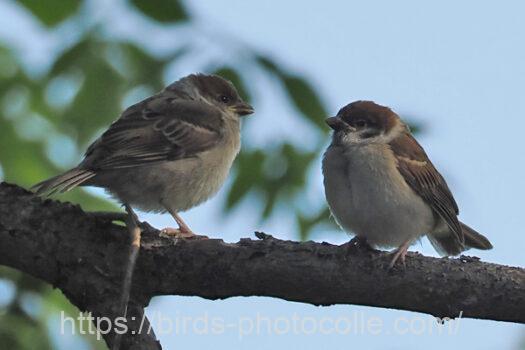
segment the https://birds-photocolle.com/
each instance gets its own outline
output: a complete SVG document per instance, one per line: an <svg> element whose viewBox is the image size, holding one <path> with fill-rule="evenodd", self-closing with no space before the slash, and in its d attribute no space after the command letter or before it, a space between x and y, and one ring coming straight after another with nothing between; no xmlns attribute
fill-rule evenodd
<svg viewBox="0 0 525 350"><path fill-rule="evenodd" d="M488 239L458 220L458 207L448 186L444 179L434 166L423 149L414 138L406 124L390 109L370 101L356 101L342 108L335 117L328 118L326 122L333 131L332 142L324 154L322 166L326 199L332 214L341 228L364 240L373 247L384 248L396 248L389 266L393 267L399 258L404 264L406 254L410 245L426 235L435 249L443 256L454 256L470 248L491 249L492 246Z"/></svg>

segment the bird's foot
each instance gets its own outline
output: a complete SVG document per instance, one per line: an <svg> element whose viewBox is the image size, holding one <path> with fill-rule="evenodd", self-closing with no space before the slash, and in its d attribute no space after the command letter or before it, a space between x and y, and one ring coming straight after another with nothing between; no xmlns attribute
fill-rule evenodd
<svg viewBox="0 0 525 350"><path fill-rule="evenodd" d="M409 245L402 245L402 246L395 250L392 254L392 259L389 265L388 269L392 269L395 265L398 260L402 263L403 267L407 268L406 267L406 253L407 255Z"/></svg>
<svg viewBox="0 0 525 350"><path fill-rule="evenodd" d="M162 237L170 238L185 239L208 239L208 237L203 235L198 235L194 233L190 230L179 228L172 228L168 227L161 230L160 235Z"/></svg>

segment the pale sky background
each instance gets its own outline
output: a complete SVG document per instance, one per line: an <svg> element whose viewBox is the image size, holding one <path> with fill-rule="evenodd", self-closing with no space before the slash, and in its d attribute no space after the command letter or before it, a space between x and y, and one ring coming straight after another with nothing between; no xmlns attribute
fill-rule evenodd
<svg viewBox="0 0 525 350"><path fill-rule="evenodd" d="M306 75L318 88L332 115L345 104L358 99L369 99L388 106L426 128L418 138L435 164L447 179L461 210L461 219L489 237L495 248L489 252L470 251L486 261L525 267L525 237L521 223L524 213L524 155L525 105L523 101L525 85L525 23L523 19L525 3L517 1L441 1L437 2L405 1L370 1L366 2L334 1L217 1L191 0L186 3L206 31L232 36L272 56L292 71ZM268 298L236 298L220 301L209 301L198 298L162 297L154 300L147 311L153 319L160 313L173 320L187 318L195 319L204 317L224 319L228 324L256 322L258 316L271 318L278 323L279 318L310 317L316 320L345 318L369 320L374 317L382 319L384 332L378 335L364 334L335 335L322 333L273 335L264 334L239 336L238 328L230 327L221 335L197 334L190 329L187 334L158 334L166 349L195 349L212 347L216 349L314 349L323 348L412 349L475 348L479 350L502 349L517 349L525 334L525 326L508 323L462 319L455 334L435 334L440 330L429 316L410 312L351 306L318 307ZM222 191L215 199L183 215L194 230L232 242L251 235L254 230L263 230L280 238L295 239L293 221L285 211L262 225L248 202L226 218L222 218L220 207L226 191ZM261 146L279 138L306 139L312 134L275 88L271 81L256 76L249 84L264 90L265 102L254 101L257 112L243 134ZM42 28L27 21L25 15L4 0L0 4L0 39L15 45L26 62L44 62L47 52L57 46L55 35L36 32ZM98 0L89 8L94 18L104 17L112 21L110 34L125 36L138 30L154 49L161 51L175 40L183 40L179 31L172 37L152 38L157 29L135 16L112 10L121 6ZM308 196L322 204L324 200L319 162L311 178ZM396 334L394 327L399 318L409 320L417 331L424 320L424 334ZM196 69L199 60L174 67L168 73L167 80L174 80ZM342 232L316 233L315 240L342 244L347 238ZM142 218L159 227L173 225L171 217L143 214ZM62 338L55 333L54 338L59 350L79 342L73 338ZM411 248L427 255L437 256L425 239L422 244ZM28 41L29 35L38 35L39 40Z"/></svg>

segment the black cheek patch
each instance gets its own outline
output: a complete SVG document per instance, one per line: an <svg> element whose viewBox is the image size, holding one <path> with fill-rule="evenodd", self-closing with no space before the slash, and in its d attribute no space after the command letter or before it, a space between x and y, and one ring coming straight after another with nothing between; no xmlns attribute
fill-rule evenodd
<svg viewBox="0 0 525 350"><path fill-rule="evenodd" d="M364 132L361 135L362 138L369 138L377 136L379 136L380 132L377 130L368 130Z"/></svg>

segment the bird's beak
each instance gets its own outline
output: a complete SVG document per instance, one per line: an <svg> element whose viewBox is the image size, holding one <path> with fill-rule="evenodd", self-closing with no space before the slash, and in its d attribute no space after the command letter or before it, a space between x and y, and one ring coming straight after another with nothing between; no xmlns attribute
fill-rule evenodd
<svg viewBox="0 0 525 350"><path fill-rule="evenodd" d="M355 131L355 128L352 127L345 122L340 118L336 117L330 117L325 120L325 121L328 126L335 131L346 130L351 131Z"/></svg>
<svg viewBox="0 0 525 350"><path fill-rule="evenodd" d="M238 103L234 108L236 113L241 116L245 116L254 113L254 108L249 104L245 102L240 102L242 103Z"/></svg>

